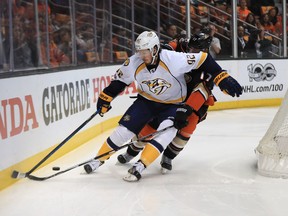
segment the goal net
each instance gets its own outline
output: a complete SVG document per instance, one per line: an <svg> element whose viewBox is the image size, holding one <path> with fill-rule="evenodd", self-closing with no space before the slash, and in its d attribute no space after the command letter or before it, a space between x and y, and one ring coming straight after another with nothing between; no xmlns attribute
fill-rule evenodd
<svg viewBox="0 0 288 216"><path fill-rule="evenodd" d="M260 142L256 149L256 153L258 157L258 172L262 175L271 177L275 177L288 178L288 90L285 95L281 105L272 122L266 133Z"/></svg>

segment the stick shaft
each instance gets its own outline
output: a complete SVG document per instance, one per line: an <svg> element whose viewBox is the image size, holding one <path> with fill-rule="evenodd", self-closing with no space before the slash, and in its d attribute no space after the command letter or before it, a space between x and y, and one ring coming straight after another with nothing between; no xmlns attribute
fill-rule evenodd
<svg viewBox="0 0 288 216"><path fill-rule="evenodd" d="M80 163L70 167L62 171L60 171L52 175L43 177L39 177L31 175L27 175L28 178L32 180L41 181L46 180L59 175L67 172L71 170L84 165L88 163L93 160L96 160L100 158L115 152L128 146L133 144L134 143L144 141L148 138L154 136L155 136L173 127L173 125L172 125L155 132L154 132L143 137L134 141L132 141L121 146L116 150L114 150L114 149L97 156L92 159Z"/></svg>
<svg viewBox="0 0 288 216"><path fill-rule="evenodd" d="M99 110L98 110L94 113L84 122L77 128L67 137L59 144L50 152L40 161L30 170L25 174L28 175L32 173L34 171L49 158L58 150L68 141L78 132L87 124L99 113Z"/></svg>

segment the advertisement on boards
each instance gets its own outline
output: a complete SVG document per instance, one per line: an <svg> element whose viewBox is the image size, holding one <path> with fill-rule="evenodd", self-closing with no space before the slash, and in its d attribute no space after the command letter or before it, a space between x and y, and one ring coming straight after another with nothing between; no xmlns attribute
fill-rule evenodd
<svg viewBox="0 0 288 216"><path fill-rule="evenodd" d="M51 147L58 144L80 125L90 116L96 111L96 103L100 93L110 82L119 65L114 66L98 67L86 69L66 71L39 75L27 76L5 79L0 79L0 90L1 94L0 101L0 171ZM288 74L285 69L287 60L260 60L218 61L222 68L227 70L232 76L238 80L243 89L243 95L239 98L233 98L220 92L219 88L215 87L213 92L219 102L227 102L282 98L287 90ZM130 96L135 96L137 93L136 83L132 83L126 90L112 102L112 109L103 118L96 116L83 130L98 124L110 118L121 116L134 101Z"/></svg>
<svg viewBox="0 0 288 216"><path fill-rule="evenodd" d="M0 170L4 169L33 155L61 142L64 139L90 116L96 111L96 103L100 93L111 81L112 77L119 66L97 68L62 72L50 74L19 77L20 78L0 79L0 86L1 97L0 106ZM107 113L104 118L96 116L84 129L100 123L110 118L119 116L125 112L128 107L133 101L128 95L136 95L136 86L133 82L125 91L112 102L112 111Z"/></svg>
<svg viewBox="0 0 288 216"><path fill-rule="evenodd" d="M216 86L215 91L215 95L218 101L245 100L274 99L272 98L283 98L287 89L288 85L288 75L285 64L285 60L267 60L256 59L252 60L226 61L219 61L219 63L223 69L225 69L241 84L243 91L243 95L239 98L235 98L227 97L227 95L222 94Z"/></svg>

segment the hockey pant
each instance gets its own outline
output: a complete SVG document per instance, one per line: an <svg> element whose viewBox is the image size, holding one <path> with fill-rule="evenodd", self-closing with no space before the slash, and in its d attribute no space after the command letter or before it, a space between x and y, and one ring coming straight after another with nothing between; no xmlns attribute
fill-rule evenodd
<svg viewBox="0 0 288 216"><path fill-rule="evenodd" d="M177 130L173 127L161 133L147 142L145 148L142 152L140 159L146 167L150 165L164 150L176 135ZM116 129L104 143L99 150L97 155L100 155L110 151L119 149L119 145L120 146L128 140L136 135L123 126L119 125ZM173 120L167 119L159 124L158 130L160 130L173 125ZM115 152L113 152L108 155L101 157L100 160L102 162L108 159Z"/></svg>
<svg viewBox="0 0 288 216"><path fill-rule="evenodd" d="M192 107L194 112L189 116L188 121L189 122L187 126L178 131L177 135L175 137L172 141L167 147L164 152L164 155L173 160L183 149L187 143L190 137L195 130L198 123L206 119L208 107L214 105L215 99L210 90L205 87L201 82L192 92L185 103ZM135 157L146 145L146 142L138 142L128 147L127 152L130 155ZM154 127L148 124L141 130L141 131L138 135L139 138L155 131ZM136 140L136 137L132 138Z"/></svg>
<svg viewBox="0 0 288 216"><path fill-rule="evenodd" d="M175 112L178 107L176 104L165 104L152 101L145 98L140 95L138 95L136 100L133 103L126 111L122 117L119 121L119 125L107 139L101 147L97 155L101 155L111 151L109 155L101 157L99 161L105 161L116 151L125 143L138 134L149 121L149 120L157 117L160 123L158 128L160 130L169 126L173 125L173 121L169 117L173 117ZM177 131L174 127L169 129L164 132L160 133L153 139L150 142L153 147L150 151L159 152L151 154L152 156L146 156L143 151L143 162L147 166L156 159L156 156L163 152L163 151L172 140L175 135L176 135Z"/></svg>

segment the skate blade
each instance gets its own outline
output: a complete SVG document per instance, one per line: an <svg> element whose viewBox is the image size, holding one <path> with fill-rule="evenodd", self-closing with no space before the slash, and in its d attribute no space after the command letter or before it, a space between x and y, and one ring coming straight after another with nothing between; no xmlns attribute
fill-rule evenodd
<svg viewBox="0 0 288 216"><path fill-rule="evenodd" d="M167 174L167 173L169 170L165 168L161 167L161 174L163 175Z"/></svg>

